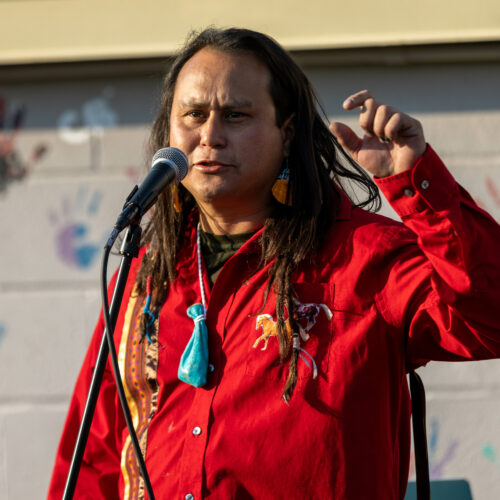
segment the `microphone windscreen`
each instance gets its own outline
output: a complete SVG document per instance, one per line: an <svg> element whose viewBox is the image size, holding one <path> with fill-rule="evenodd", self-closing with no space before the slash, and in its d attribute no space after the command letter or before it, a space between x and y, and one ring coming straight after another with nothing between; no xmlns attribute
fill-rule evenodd
<svg viewBox="0 0 500 500"><path fill-rule="evenodd" d="M186 175L188 170L188 160L185 154L181 150L174 147L166 147L161 149L156 152L152 159L152 168L156 164L162 161L166 160L170 162L175 169L177 174L177 181L181 181Z"/></svg>

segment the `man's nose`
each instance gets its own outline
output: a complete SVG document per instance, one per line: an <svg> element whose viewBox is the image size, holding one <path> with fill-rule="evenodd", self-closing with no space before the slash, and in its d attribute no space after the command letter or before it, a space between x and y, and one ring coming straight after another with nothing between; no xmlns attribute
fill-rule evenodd
<svg viewBox="0 0 500 500"><path fill-rule="evenodd" d="M200 140L202 145L214 148L221 148L226 146L227 141L224 124L222 118L216 115L217 114L211 113L205 122L202 127Z"/></svg>

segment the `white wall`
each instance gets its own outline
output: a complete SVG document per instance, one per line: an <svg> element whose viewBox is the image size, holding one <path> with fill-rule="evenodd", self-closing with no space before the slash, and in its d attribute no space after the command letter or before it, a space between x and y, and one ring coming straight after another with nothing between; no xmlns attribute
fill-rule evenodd
<svg viewBox="0 0 500 500"><path fill-rule="evenodd" d="M340 104L351 92L368 88L381 100L411 113L421 120L428 141L443 159L453 174L481 205L500 222L500 98L497 93L500 86L500 66L496 64L452 64L448 65L418 65L412 66L321 68L311 69L309 73L323 101L324 106L331 120L347 120L352 126L356 126L356 119L340 109ZM427 425L431 479L465 478L470 482L473 498L481 500L496 500L500 494L500 360L469 363L431 363L419 370L427 390ZM383 212L390 215L395 213L385 205ZM414 478L414 465L412 461L412 476Z"/></svg>
<svg viewBox="0 0 500 500"><path fill-rule="evenodd" d="M44 498L56 447L71 390L93 328L99 305L98 278L102 243L129 190L141 174L149 124L154 113L159 79L155 77L27 82L0 86L0 98L4 96L8 110L6 128L19 105L26 107L26 121L13 140L13 147L25 163L37 145L44 143L48 152L22 180L9 182L0 197L0 498L20 500ZM481 204L500 220L500 69L497 64L464 65L313 68L307 69L331 119L355 120L341 109L342 100L353 91L368 87L381 99L414 113L423 123L429 141L458 178ZM470 480L475 499L496 500L500 486L500 361L466 364L432 364L420 371L427 386L431 474L437 478L461 477ZM11 134L3 132L4 141Z"/></svg>

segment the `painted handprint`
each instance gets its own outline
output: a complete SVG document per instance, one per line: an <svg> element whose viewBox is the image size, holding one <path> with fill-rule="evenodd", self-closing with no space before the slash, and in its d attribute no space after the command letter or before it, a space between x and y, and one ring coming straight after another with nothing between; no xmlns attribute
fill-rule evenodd
<svg viewBox="0 0 500 500"><path fill-rule="evenodd" d="M432 419L430 423L429 450L430 474L430 479L439 479L443 477L445 466L452 460L455 455L456 449L458 445L457 439L450 442L443 448L443 443L439 444L440 434L440 427L438 419Z"/></svg>
<svg viewBox="0 0 500 500"><path fill-rule="evenodd" d="M65 110L59 117L58 122L59 136L64 142L75 145L88 142L90 146L90 165L91 169L96 170L100 167L102 152L102 142L104 129L116 127L119 121L118 113L112 108L111 101L115 92L113 87L107 87L103 89L101 96L96 97L86 100L81 106Z"/></svg>
<svg viewBox="0 0 500 500"><path fill-rule="evenodd" d="M456 440L449 442L444 448L442 442L440 444L440 426L439 421L435 418L430 420L428 439L428 447L429 467L430 479L441 479L444 475L444 468L454 458L459 442ZM415 467L414 456L412 452L410 463L410 477L415 477Z"/></svg>
<svg viewBox="0 0 500 500"><path fill-rule="evenodd" d="M74 199L64 198L59 211L51 211L49 215L52 225L56 227L56 232L54 241L57 253L63 262L69 266L84 269L91 267L94 263L104 245L107 233L96 234L92 223L99 210L102 199L102 192L97 190L89 194L88 188L82 186Z"/></svg>
<svg viewBox="0 0 500 500"><path fill-rule="evenodd" d="M8 111L6 99L0 96L0 195L6 192L9 185L14 181L19 181L26 177L33 169L36 163L40 161L47 151L47 147L43 144L40 144L35 147L26 161L22 159L16 147L16 140L24 122L26 111L24 106L19 105Z"/></svg>
<svg viewBox="0 0 500 500"><path fill-rule="evenodd" d="M498 468L499 472L500 470L500 455L498 454L496 449L494 445L490 443L489 443L485 445L484 445L481 451L484 458L493 465Z"/></svg>

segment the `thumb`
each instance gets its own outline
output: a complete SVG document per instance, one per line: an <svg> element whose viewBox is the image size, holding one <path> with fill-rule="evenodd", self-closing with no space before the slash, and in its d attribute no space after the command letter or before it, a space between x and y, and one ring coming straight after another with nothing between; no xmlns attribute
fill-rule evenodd
<svg viewBox="0 0 500 500"><path fill-rule="evenodd" d="M360 149L362 141L351 128L344 124L339 122L332 122L330 125L330 129L333 134L337 137L338 141L343 148L356 160L357 155L357 151Z"/></svg>

